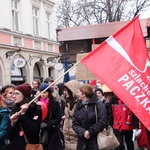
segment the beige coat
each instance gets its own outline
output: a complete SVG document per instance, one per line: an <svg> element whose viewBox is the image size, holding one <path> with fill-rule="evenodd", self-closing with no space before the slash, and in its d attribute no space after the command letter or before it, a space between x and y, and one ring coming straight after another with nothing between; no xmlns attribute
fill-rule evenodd
<svg viewBox="0 0 150 150"><path fill-rule="evenodd" d="M65 118L64 122L63 131L65 143L65 149L68 150L76 150L77 142L77 136L73 129L72 128L72 118L75 106L77 105L75 104L73 109L71 111L69 110L71 109L67 108L71 106L65 107Z"/></svg>
<svg viewBox="0 0 150 150"><path fill-rule="evenodd" d="M77 136L72 127L72 119L73 113L77 103L77 100L74 101L74 106L72 110L70 110L70 106L68 103L66 107L65 105L65 118L64 122L63 131L65 143L65 150L76 150L77 148ZM75 80L72 80L70 81L66 83L65 82L65 86L67 86L73 93L74 94L76 95L76 93L80 84L79 82Z"/></svg>

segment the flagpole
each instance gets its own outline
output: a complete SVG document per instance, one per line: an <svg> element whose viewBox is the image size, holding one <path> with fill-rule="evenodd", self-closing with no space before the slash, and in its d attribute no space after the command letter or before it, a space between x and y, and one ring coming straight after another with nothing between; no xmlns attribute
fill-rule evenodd
<svg viewBox="0 0 150 150"><path fill-rule="evenodd" d="M75 64L69 69L65 72L52 83L46 88L41 92L33 99L28 103L29 105L33 102L43 93L49 88L53 85L66 74L81 62L79 61Z"/></svg>

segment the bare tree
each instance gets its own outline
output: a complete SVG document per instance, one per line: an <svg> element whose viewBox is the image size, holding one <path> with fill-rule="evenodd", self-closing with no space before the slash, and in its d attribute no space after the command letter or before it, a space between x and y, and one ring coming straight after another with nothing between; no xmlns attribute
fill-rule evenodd
<svg viewBox="0 0 150 150"><path fill-rule="evenodd" d="M140 12L145 10L146 9L150 6L150 0L78 0L75 2L71 0L60 0L57 4L57 19L58 27L62 26L64 27L79 26L84 25L99 24L109 22L122 21L129 20L134 17Z"/></svg>

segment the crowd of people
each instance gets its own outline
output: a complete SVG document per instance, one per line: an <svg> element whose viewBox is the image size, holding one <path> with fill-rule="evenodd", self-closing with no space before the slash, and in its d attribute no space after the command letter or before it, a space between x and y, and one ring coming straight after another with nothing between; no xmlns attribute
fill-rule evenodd
<svg viewBox="0 0 150 150"><path fill-rule="evenodd" d="M135 144L134 140L137 140L137 144L141 150L144 149L150 150L150 133L147 129L119 97L114 92L110 91L108 92L97 86L92 86L86 82L81 84L78 80L73 80L55 85L52 85L54 81L52 77L47 77L42 84L38 79L33 80L32 85L26 83L15 86L15 85L3 85L0 92L0 150L25 150L27 141L31 144L37 144L41 142L44 150L98 150L97 139L97 134L109 126L112 126L114 133L119 141L120 145L113 150L135 150ZM45 129L48 134L46 141L42 143L40 140L40 132ZM137 132L140 130L141 134L133 140L133 130ZM43 110L42 104L44 105L47 111ZM97 109L98 115L95 114L95 107ZM46 112L45 117L43 114Z"/></svg>

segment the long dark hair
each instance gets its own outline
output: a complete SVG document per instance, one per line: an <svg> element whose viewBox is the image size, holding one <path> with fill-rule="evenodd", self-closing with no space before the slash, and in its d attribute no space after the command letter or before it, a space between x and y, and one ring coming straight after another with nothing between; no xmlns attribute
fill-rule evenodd
<svg viewBox="0 0 150 150"><path fill-rule="evenodd" d="M66 101L65 104L67 108L68 106L67 102L69 99L70 105L70 110L72 110L74 106L75 102L77 98L76 97L73 93L68 87L64 85L63 88L64 91L65 89L68 93L70 97L68 98L65 97Z"/></svg>
<svg viewBox="0 0 150 150"><path fill-rule="evenodd" d="M55 100L56 101L53 96L52 93L53 92L48 92L49 94L49 98L48 96L50 103L48 107L49 110L52 110L54 105Z"/></svg>

